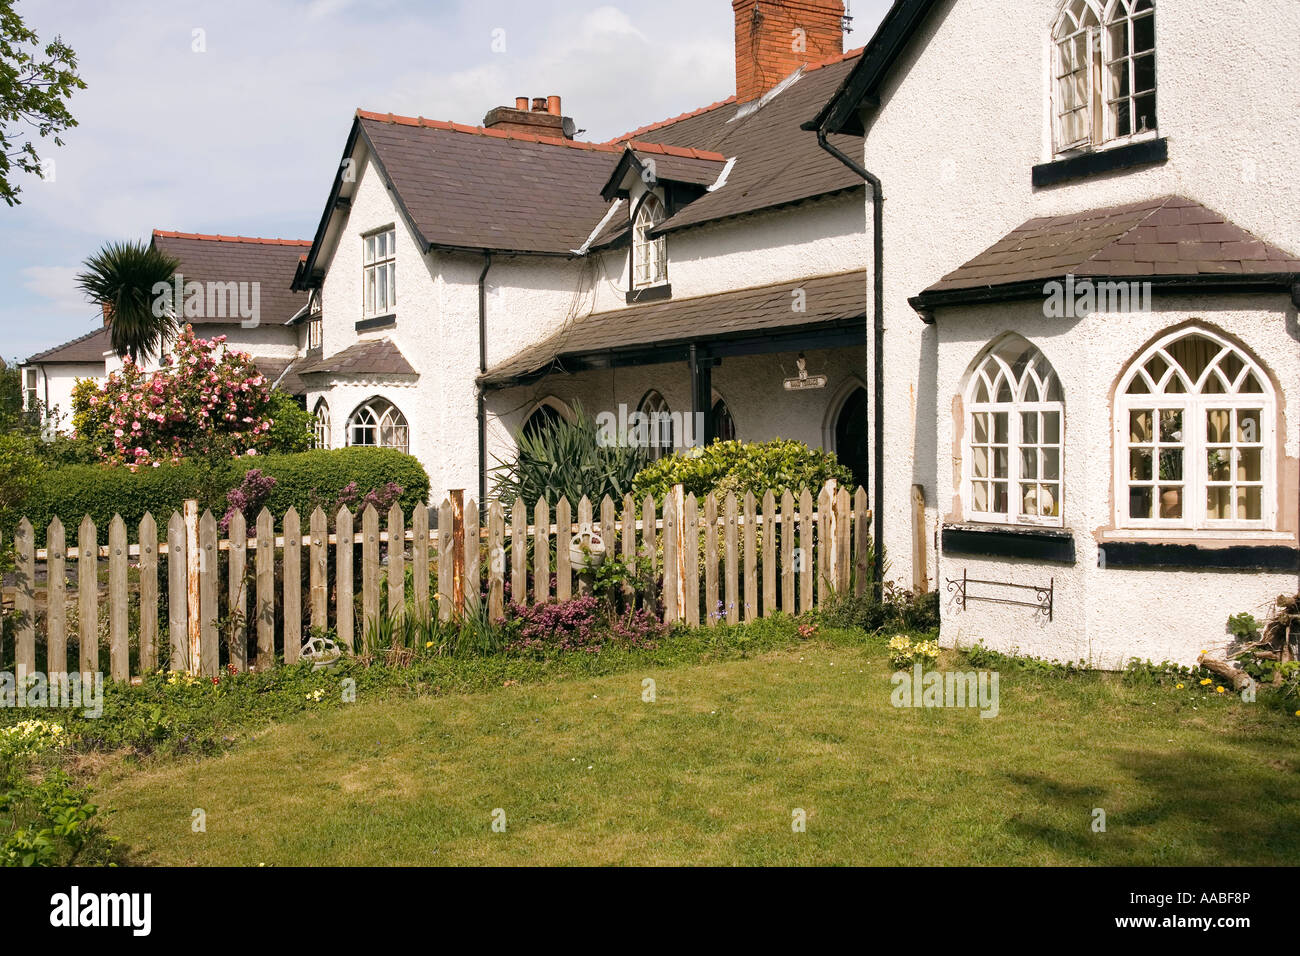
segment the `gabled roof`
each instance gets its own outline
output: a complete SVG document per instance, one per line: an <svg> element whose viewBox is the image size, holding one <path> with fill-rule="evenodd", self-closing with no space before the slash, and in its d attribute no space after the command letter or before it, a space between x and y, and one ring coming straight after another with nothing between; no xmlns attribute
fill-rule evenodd
<svg viewBox="0 0 1300 956"><path fill-rule="evenodd" d="M809 131L823 128L826 132L862 136L864 131L858 111L860 106L877 106L880 91L905 49L936 7L940 6L939 0L897 0L886 14L851 72L842 78L840 85L816 109L814 118L804 123L802 128Z"/></svg>
<svg viewBox="0 0 1300 956"><path fill-rule="evenodd" d="M737 104L734 97L675 119L641 128L610 141L621 144L647 136L664 145L692 146L736 159L724 186L691 202L661 225L660 233L864 186L860 178L819 147L815 134L801 129L800 122L819 108L852 70L862 51L855 50L804 68L791 83L789 78L760 100ZM831 136L832 144L853 155L861 151L861 136Z"/></svg>
<svg viewBox="0 0 1300 956"><path fill-rule="evenodd" d="M626 148L602 190L602 196L608 201L625 194L629 175L650 178L657 182L668 182L707 187L716 183L726 164L726 158L718 154L684 157L630 147ZM647 177L647 171L652 171L652 177Z"/></svg>
<svg viewBox="0 0 1300 956"><path fill-rule="evenodd" d="M298 375L332 374L337 375L417 375L416 371L393 342L386 338L362 341L325 358L306 363L296 369Z"/></svg>
<svg viewBox="0 0 1300 956"><path fill-rule="evenodd" d="M1096 279L1147 278L1166 286L1178 284L1173 280L1221 280L1224 285L1291 287L1291 275L1300 274L1300 258L1264 241L1204 205L1180 196L1168 197L1062 216L1033 218L927 289L914 302L922 307L964 301L974 294L988 297L999 289L1041 287L1043 282L1071 275Z"/></svg>
<svg viewBox="0 0 1300 956"><path fill-rule="evenodd" d="M74 339L29 357L23 364L97 364L103 368L105 360L105 353L112 349L108 328L101 326Z"/></svg>
<svg viewBox="0 0 1300 956"><path fill-rule="evenodd" d="M664 301L595 313L572 321L562 330L526 348L481 376L478 381L489 387L506 387L549 370L572 371L591 366L591 360L609 363L613 353L637 350L653 353L654 361L676 361L678 345L698 344L756 334L767 336L820 326L844 326L848 334L865 338L866 273L858 271L796 280L718 294ZM805 312L791 313L792 291L804 292Z"/></svg>
<svg viewBox="0 0 1300 956"><path fill-rule="evenodd" d="M187 282L257 282L261 320L269 324L283 324L295 315L307 301L306 296L291 289L299 259L305 248L312 244L309 240L279 239L183 233L154 229L152 245L180 262L179 271ZM227 323L236 320L219 317L196 317L185 320L192 324Z"/></svg>

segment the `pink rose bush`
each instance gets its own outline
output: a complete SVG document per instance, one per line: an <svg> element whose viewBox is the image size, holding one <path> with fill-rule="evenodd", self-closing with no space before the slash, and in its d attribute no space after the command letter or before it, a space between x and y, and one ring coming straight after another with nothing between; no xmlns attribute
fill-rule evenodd
<svg viewBox="0 0 1300 956"><path fill-rule="evenodd" d="M266 450L273 421L269 416L271 383L258 372L249 354L224 348L225 336L202 340L187 325L169 354L162 356L160 370L148 373L128 358L119 372L111 373L103 387L83 396L76 420L79 433L95 442L100 455L109 463L124 464L133 469L177 462L186 457L225 458L256 455Z"/></svg>

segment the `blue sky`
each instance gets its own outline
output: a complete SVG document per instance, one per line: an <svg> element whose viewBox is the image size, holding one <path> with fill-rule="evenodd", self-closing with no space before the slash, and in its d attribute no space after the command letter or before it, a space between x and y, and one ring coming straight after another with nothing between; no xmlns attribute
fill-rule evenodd
<svg viewBox="0 0 1300 956"><path fill-rule="evenodd" d="M54 166L49 182L22 175L21 206L0 208L0 282L7 292L0 307L0 357L21 358L91 330L99 318L73 284L79 263L107 240L147 239L152 229L310 239L317 223L356 107L478 124L487 110L520 97L559 94L586 139L597 140L725 98L734 91L732 10L729 0L660 0L656 2L375 0L226 0L215 2L114 0L20 0L16 8L44 42L58 33L76 50L87 87L69 101L79 126L66 133L62 149L38 141L38 152ZM888 0L855 0L849 48L864 45L888 5Z"/></svg>

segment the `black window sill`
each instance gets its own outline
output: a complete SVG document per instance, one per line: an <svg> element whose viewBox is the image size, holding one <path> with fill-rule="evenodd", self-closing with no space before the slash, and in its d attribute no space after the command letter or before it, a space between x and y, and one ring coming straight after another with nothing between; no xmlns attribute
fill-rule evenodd
<svg viewBox="0 0 1300 956"><path fill-rule="evenodd" d="M1066 529L974 524L947 524L942 527L942 544L944 554L958 554L993 557L1008 557L1074 563L1076 555L1073 533Z"/></svg>
<svg viewBox="0 0 1300 956"><path fill-rule="evenodd" d="M1041 188L1131 168L1165 162L1168 158L1168 138L1159 138L1108 149L1095 150L1055 161L1034 166L1032 170L1032 183L1034 188Z"/></svg>
<svg viewBox="0 0 1300 956"><path fill-rule="evenodd" d="M1100 546L1102 568L1139 568L1157 570L1267 571L1293 573L1300 571L1300 550L1291 545L1233 545L1221 547L1208 547L1192 544L1164 543L1132 541L1109 541Z"/></svg>
<svg viewBox="0 0 1300 956"><path fill-rule="evenodd" d="M396 315L393 313L360 320L355 323L355 331L360 332L396 327Z"/></svg>
<svg viewBox="0 0 1300 956"><path fill-rule="evenodd" d="M671 298L671 285L665 282L664 284L626 291L626 301L628 305L665 300Z"/></svg>

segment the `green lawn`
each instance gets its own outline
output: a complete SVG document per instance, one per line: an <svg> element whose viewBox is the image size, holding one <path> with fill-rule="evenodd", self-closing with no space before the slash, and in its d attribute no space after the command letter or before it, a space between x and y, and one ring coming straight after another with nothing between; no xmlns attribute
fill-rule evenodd
<svg viewBox="0 0 1300 956"><path fill-rule="evenodd" d="M219 757L113 763L99 775L95 797L114 811L107 822L141 863L223 865L430 864L1290 864L1300 857L1300 718L1238 701L1205 698L1203 688L1133 687L1113 675L1064 678L1022 670L1001 673L1001 715L982 720L976 710L894 709L883 646L839 637L745 659L499 688L482 693L366 702L320 709L271 727ZM657 681L657 701L642 701L642 678ZM806 833L791 832L792 810L806 811ZM1106 810L1106 833L1092 832L1093 808ZM191 832L192 810L206 813L206 832ZM491 829L496 808L505 810L506 832Z"/></svg>

